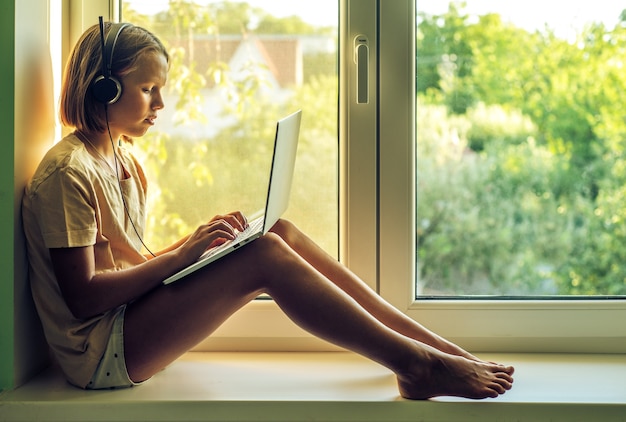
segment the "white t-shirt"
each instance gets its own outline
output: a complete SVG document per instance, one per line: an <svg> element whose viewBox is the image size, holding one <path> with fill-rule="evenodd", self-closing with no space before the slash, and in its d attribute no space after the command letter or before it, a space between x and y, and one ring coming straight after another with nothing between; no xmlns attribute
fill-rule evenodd
<svg viewBox="0 0 626 422"><path fill-rule="evenodd" d="M88 384L104 351L118 308L85 320L75 318L67 306L56 280L49 254L49 248L94 246L96 272L114 271L134 266L147 260L141 253L141 241L135 232L129 219L120 192L120 184L132 220L141 236L145 225L146 178L140 165L126 149L118 147L118 157L125 173L119 184L116 175L88 152L85 145L72 133L52 147L46 154L25 190L22 207L23 223L27 242L30 271L29 275L33 297L48 342L68 381L83 388Z"/></svg>

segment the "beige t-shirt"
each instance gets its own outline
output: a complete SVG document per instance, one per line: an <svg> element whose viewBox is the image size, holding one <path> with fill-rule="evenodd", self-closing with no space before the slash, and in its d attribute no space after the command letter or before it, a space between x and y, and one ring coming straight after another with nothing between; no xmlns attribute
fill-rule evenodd
<svg viewBox="0 0 626 422"><path fill-rule="evenodd" d="M72 133L63 139L48 151L25 190L22 207L24 229L27 241L32 295L48 342L65 375L71 383L84 388L91 378L104 351L115 318L121 307L85 320L75 318L66 304L56 280L49 254L49 248L94 246L96 272L114 271L134 266L147 260L141 253L141 241L135 232L125 209L116 175L88 152L84 144ZM132 221L141 235L145 222L146 180L142 168L130 153L123 148L118 148L118 157L126 173L121 182L121 187Z"/></svg>

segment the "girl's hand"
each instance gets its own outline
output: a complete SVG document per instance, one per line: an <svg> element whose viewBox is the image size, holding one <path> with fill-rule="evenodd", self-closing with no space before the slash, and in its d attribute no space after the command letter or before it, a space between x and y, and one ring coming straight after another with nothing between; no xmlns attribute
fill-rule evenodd
<svg viewBox="0 0 626 422"><path fill-rule="evenodd" d="M235 211L224 215L218 215L212 218L210 221L211 222L222 220L226 222L231 225L234 229L240 232L246 229L248 225L246 217L239 211Z"/></svg>
<svg viewBox="0 0 626 422"><path fill-rule="evenodd" d="M241 212L237 211L228 214L215 216L207 223L199 226L180 247L178 252L181 254L181 259L185 262L191 263L198 259L206 250L234 239L238 232L245 230L248 224L244 215Z"/></svg>

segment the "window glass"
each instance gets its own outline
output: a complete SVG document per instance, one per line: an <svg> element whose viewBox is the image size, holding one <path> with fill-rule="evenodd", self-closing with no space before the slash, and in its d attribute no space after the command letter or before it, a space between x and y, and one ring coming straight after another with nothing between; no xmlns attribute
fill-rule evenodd
<svg viewBox="0 0 626 422"><path fill-rule="evenodd" d="M290 207L285 216L297 224L333 256L337 256L338 241L337 168L337 32L338 8L336 0L322 0L308 3L260 0L244 2L125 0L122 4L122 19L153 30L167 46L171 56L171 66L165 98L166 108L160 112L157 124L135 147L146 164L150 182L149 195L152 214L148 216L147 246L158 249L176 240L216 214L240 210L251 216L264 207L276 120L298 109L304 109Z"/></svg>
<svg viewBox="0 0 626 422"><path fill-rule="evenodd" d="M527 298L550 297L618 297L626 295L626 152L626 121L624 117L626 82L626 10L618 2L571 0L513 2L470 0L459 2L435 0L427 2L416 1L417 17L417 274L416 291L418 297L504 297Z"/></svg>

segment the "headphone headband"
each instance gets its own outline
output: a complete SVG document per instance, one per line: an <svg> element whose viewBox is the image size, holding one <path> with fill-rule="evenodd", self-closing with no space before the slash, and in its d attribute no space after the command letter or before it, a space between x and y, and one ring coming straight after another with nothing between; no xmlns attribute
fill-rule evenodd
<svg viewBox="0 0 626 422"><path fill-rule="evenodd" d="M106 61L106 76L111 77L112 75L113 55L117 41L121 32L125 28L130 25L127 23L112 23L109 31L106 38L106 41L103 47L103 61L107 60Z"/></svg>

